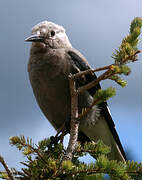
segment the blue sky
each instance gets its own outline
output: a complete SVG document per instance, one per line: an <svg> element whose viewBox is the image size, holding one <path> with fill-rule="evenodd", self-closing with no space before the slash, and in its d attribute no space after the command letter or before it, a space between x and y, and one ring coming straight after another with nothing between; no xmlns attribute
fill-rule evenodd
<svg viewBox="0 0 142 180"><path fill-rule="evenodd" d="M133 19L133 18L138 16L142 17L142 0L121 0L117 1L109 0L105 1L99 0L82 1L82 0L74 1L76 0L68 1L64 0L56 1L54 0L50 1L44 0L40 1L28 0L23 1L13 0L11 1L5 0L0 2L0 20L1 24L0 31L1 38L0 43L0 57L1 61L0 72L1 91L0 96L0 154L2 154L10 167L19 167L18 162L22 161L23 157L14 147L10 147L9 142L9 137L11 136L23 134L32 138L35 142L56 133L44 116L37 105L32 92L28 78L27 70L27 66L30 44L23 41L30 33L32 27L39 22L44 20L48 20L64 26L71 42L74 47L83 53L93 68L99 67L113 63L113 59L111 57L112 53L120 44L122 39L128 32L130 23ZM142 145L141 141L142 137L142 85L141 81L142 71L142 55L139 56L139 61L130 65L132 69L132 74L126 78L128 81L128 86L124 88L119 87L112 82L108 81L104 82L101 84L103 88L108 87L111 85L117 88L117 95L108 101L112 114L113 119L115 123L122 143L125 149L129 151L134 160L142 161L142 155L141 151ZM139 47L142 51L142 42ZM0 164L0 170L2 168Z"/></svg>

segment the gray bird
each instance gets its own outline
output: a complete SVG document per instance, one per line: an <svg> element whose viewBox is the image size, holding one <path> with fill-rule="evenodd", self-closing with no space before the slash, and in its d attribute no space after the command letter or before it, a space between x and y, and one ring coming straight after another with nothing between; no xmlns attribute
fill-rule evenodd
<svg viewBox="0 0 142 180"><path fill-rule="evenodd" d="M32 43L29 60L28 67L29 76L32 88L36 99L42 111L47 118L56 130L59 132L65 123L68 130L70 121L71 107L71 101L69 85L68 77L70 73L72 74L89 69L91 68L87 61L84 57L80 52L73 48L67 36L63 27L48 21L44 21L33 27L32 31L31 36L26 39L26 41L31 41ZM125 161L126 160L126 156L116 131L115 126L108 109L106 102L96 105L80 120L79 134L78 139L83 143L91 140L96 141L102 139L105 144L111 147L111 152L109 155L110 159ZM97 90L101 88L99 84L98 85L86 91L79 95L78 102L78 108L80 114L82 109L88 107L92 104L94 95ZM84 78L80 78L77 82L78 87L86 84L97 78L95 74L87 74Z"/></svg>

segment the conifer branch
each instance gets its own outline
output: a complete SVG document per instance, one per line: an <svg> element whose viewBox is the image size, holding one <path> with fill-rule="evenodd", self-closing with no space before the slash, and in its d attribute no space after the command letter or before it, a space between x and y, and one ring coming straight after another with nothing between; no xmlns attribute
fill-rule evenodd
<svg viewBox="0 0 142 180"><path fill-rule="evenodd" d="M29 140L27 137L27 144L25 139L24 136L21 136L20 138L16 136L12 136L14 137L10 137L10 144L15 145L19 148L20 151L23 147L24 148L23 153L25 155L27 154L28 155L32 153L34 153L38 154L38 155L42 160L45 164L46 162L43 157L39 150L39 149L34 148L32 145L32 140Z"/></svg>
<svg viewBox="0 0 142 180"><path fill-rule="evenodd" d="M72 160L72 155L75 149L76 144L78 136L79 121L78 120L78 96L76 92L76 84L74 79L72 79L72 75L70 75L69 78L70 89L71 97L71 120L70 127L71 125L70 132L70 138L68 146L64 157L63 156L63 160Z"/></svg>
<svg viewBox="0 0 142 180"><path fill-rule="evenodd" d="M8 167L3 157L1 155L0 158L0 162L3 166L5 169L10 180L14 180L13 174L12 173Z"/></svg>

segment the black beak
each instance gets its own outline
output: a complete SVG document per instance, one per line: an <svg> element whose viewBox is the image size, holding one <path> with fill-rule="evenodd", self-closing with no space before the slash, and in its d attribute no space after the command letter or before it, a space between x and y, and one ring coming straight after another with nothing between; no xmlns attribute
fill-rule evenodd
<svg viewBox="0 0 142 180"><path fill-rule="evenodd" d="M30 42L44 42L44 37L37 34L34 34L25 39L25 41Z"/></svg>

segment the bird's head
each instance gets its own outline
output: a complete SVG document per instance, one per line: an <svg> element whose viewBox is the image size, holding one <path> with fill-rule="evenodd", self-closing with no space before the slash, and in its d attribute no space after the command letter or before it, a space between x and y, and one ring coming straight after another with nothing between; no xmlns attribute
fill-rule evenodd
<svg viewBox="0 0 142 180"><path fill-rule="evenodd" d="M33 27L32 30L31 36L30 36L24 40L27 41L29 41L39 45L40 44L45 47L53 48L57 49L58 48L71 47L71 45L63 27L58 25L51 22L45 21L43 21Z"/></svg>

